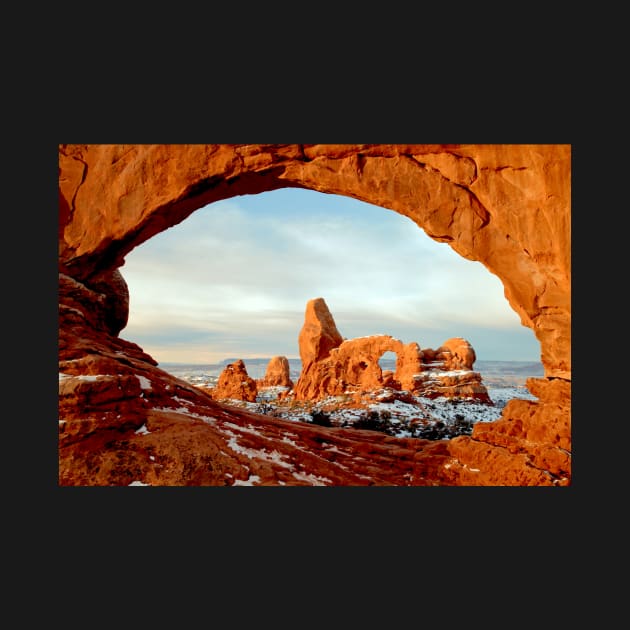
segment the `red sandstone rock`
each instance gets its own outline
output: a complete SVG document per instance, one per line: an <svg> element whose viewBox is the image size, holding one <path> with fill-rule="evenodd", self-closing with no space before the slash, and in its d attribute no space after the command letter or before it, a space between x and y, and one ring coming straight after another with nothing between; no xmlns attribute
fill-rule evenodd
<svg viewBox="0 0 630 630"><path fill-rule="evenodd" d="M261 379L256 380L258 388L265 387L273 387L277 386L282 387L293 388L294 383L290 377L290 367L288 359L284 356L273 356L270 360L267 366L265 376Z"/></svg>
<svg viewBox="0 0 630 630"><path fill-rule="evenodd" d="M217 384L212 390L212 397L217 400L228 399L241 400L251 402L255 402L257 395L257 385L255 380L248 375L244 362L240 359L227 365L220 374Z"/></svg>
<svg viewBox="0 0 630 630"><path fill-rule="evenodd" d="M454 370L472 370L476 357L474 350L468 341L462 338L452 338L443 343L436 353L436 360L443 362L445 371Z"/></svg>
<svg viewBox="0 0 630 630"><path fill-rule="evenodd" d="M305 484L350 485L568 485L571 478L571 145L249 145L59 145L59 370L73 378L60 377L59 420L59 484L64 485L126 485L134 481L157 485ZM126 322L128 297L117 271L133 248L211 202L237 195L263 192L292 184L328 193L348 195L407 215L433 239L446 243L465 258L481 262L502 281L508 302L539 340L546 379L531 379L527 383L538 402L512 401L496 423L479 423L471 436L440 442L389 439L371 432L318 427L247 414L216 404L203 392L163 372L141 348L117 336ZM306 363L325 358L342 341L315 312L313 324L329 330L328 341L320 347L311 339ZM425 365L441 353L422 350ZM413 379L415 368L408 367L403 379Z"/></svg>
<svg viewBox="0 0 630 630"><path fill-rule="evenodd" d="M425 486L453 484L441 473L441 465L451 459L445 443L405 438L385 437L373 431L321 427L252 414L228 407L202 408L191 404L187 411L148 409L138 425L98 430L96 423L79 439L69 440L60 445L59 484L64 485L128 485L133 484L179 486L210 485L214 486L263 485L309 486L318 485L338 486L403 485ZM71 422L65 422L59 427L62 434Z"/></svg>
<svg viewBox="0 0 630 630"><path fill-rule="evenodd" d="M387 335L376 335L347 340L332 348L319 359L313 359L304 365L299 379L293 391L294 400L310 401L347 395L362 399L365 392L386 387L406 390L418 396L433 398L440 396L466 398L471 398L485 402L491 402L490 398L479 373L471 370L476 357L472 346L463 338L451 338L436 351L429 349L422 351L416 342L405 345L399 340ZM300 335L300 356L316 356L312 349L328 345L315 336L318 329L324 337L329 329L337 330L333 317L321 297L316 302L325 314L327 327L311 328L309 337ZM378 360L388 351L397 354L396 371L384 375ZM312 316L307 306L305 328ZM427 363L423 362L425 357L431 360Z"/></svg>
<svg viewBox="0 0 630 630"><path fill-rule="evenodd" d="M327 357L332 349L337 347L343 342L343 338L337 329L336 325L325 301L320 297L307 302L305 313L305 320L298 337L299 349L303 369L315 361L319 361Z"/></svg>
<svg viewBox="0 0 630 630"><path fill-rule="evenodd" d="M415 395L430 398L444 397L448 398L471 399L486 403L492 403L491 399L485 386L482 382L481 373L469 370L462 370L443 372L436 370L429 370L423 372L416 377L413 387L409 388Z"/></svg>

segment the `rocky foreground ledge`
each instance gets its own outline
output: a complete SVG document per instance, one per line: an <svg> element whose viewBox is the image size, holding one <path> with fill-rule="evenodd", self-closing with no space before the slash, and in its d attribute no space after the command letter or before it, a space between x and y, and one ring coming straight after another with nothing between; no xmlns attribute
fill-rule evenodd
<svg viewBox="0 0 630 630"><path fill-rule="evenodd" d="M393 485L400 486L481 485L506 485L506 466L511 472L508 485L563 485L569 482L562 474L569 455L550 448L533 456L522 449L509 417L501 421L502 447L486 442L483 423L475 425L472 436L439 441L390 437L374 431L346 428L332 428L287 421L218 404L193 387L157 369L135 363L119 374L104 374L113 363L92 358L88 366L99 374L72 376L85 365L84 361L64 364L64 375L60 375L59 460L59 485L293 485ZM525 413L535 419L537 404L527 401L512 401L507 407L519 406L519 415ZM514 454L522 450L522 455L515 461Z"/></svg>
<svg viewBox="0 0 630 630"><path fill-rule="evenodd" d="M501 445L497 445L497 431L488 432L484 422L474 426L472 436L439 441L385 436L377 431L311 425L255 414L217 403L195 387L138 358L129 358L131 348L127 348L127 357L121 361L119 354L91 354L76 360L61 361L59 381L59 485L164 485L168 486L291 485L361 486L372 485L418 486L485 485L569 485L566 472L571 456L561 448L535 446L549 436L540 432L538 403L516 400L509 403L497 425ZM544 379L531 379L527 387L548 389ZM566 428L555 426L551 418L544 419L550 424L544 431L562 433ZM558 405L568 404L558 388ZM527 443L519 436L527 434ZM511 408L517 418L510 418Z"/></svg>

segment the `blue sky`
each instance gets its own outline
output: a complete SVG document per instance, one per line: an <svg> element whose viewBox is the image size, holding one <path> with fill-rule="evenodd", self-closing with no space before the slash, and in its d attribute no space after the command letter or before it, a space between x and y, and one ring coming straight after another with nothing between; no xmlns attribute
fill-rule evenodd
<svg viewBox="0 0 630 630"><path fill-rule="evenodd" d="M119 335L138 344L158 362L213 363L228 358L250 358L280 355L299 359L298 336L303 323L306 301L323 296L343 337L349 338L386 333L406 343L417 341L421 347L437 348L450 337L464 337L474 346L478 360L540 360L540 346L531 330L522 326L504 296L502 283L480 263L469 261L456 254L447 244L434 242L406 216L347 197L289 188L253 195L243 195L200 208L183 222L153 237L128 254L121 271L130 289L130 311L128 325Z"/></svg>

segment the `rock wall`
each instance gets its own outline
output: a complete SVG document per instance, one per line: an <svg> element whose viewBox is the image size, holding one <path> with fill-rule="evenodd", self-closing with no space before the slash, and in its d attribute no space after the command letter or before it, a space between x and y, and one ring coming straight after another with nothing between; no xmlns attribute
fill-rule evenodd
<svg viewBox="0 0 630 630"><path fill-rule="evenodd" d="M128 441L129 424L99 420L99 397L88 394L111 387L110 403L120 411L125 390L138 421L149 414L146 403L156 391L140 389L145 398L135 397L136 388L106 376L124 375L132 369L154 384L162 404L177 388L142 349L120 338L127 317L125 286L118 272L130 250L158 233L182 221L195 210L217 200L294 185L349 196L404 214L436 241L445 242L466 259L479 261L503 282L506 299L540 341L545 378L535 385L539 402L508 407L502 419L465 439L457 438L434 452L428 469L438 483L469 485L505 484L566 485L570 479L571 290L571 145L295 145L59 145L59 211L60 332L59 349L60 373L73 372L71 386L60 380L60 434L79 422L90 428L82 444L78 438L60 445L60 480L64 483L123 483L132 458L137 464L141 436ZM172 483L228 483L233 477L221 477L219 462L238 454L210 456L193 456L184 448L175 454L169 450L171 476L151 477ZM108 475L94 473L94 459L107 463ZM206 397L201 403L219 417L223 412ZM160 422L166 441L174 423ZM81 401L94 399L94 406L83 407ZM125 438L113 440L107 430ZM326 346L312 351L326 353Z"/></svg>

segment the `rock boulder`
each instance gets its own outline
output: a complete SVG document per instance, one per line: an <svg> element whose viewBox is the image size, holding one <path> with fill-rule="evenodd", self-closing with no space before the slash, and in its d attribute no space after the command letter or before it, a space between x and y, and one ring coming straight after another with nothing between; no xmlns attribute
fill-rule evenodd
<svg viewBox="0 0 630 630"><path fill-rule="evenodd" d="M258 388L267 387L280 387L293 388L294 384L290 376L290 365L286 356L275 356L270 359L266 369L265 376L261 379L256 380Z"/></svg>

